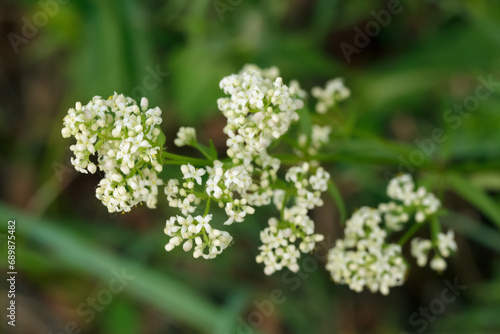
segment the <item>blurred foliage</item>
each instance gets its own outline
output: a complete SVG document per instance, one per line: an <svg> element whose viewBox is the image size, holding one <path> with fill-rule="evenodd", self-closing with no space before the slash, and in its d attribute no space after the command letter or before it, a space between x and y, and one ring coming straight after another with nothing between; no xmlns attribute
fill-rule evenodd
<svg viewBox="0 0 500 334"><path fill-rule="evenodd" d="M401 0L402 12L391 16L391 22L347 63L339 44L345 42L354 45L355 27L363 28L374 19L373 13L388 7L385 1L296 0L290 1L218 0L139 0L5 1L0 3L0 29L3 37L13 32L22 36L27 21L44 10L42 4L55 4L54 14L15 52L8 38L2 38L0 57L0 108L2 219L17 217L20 321L16 333L63 333L68 322L75 321L82 333L378 333L417 332L408 317L439 296L444 280L458 278L469 288L425 329L427 333L499 333L500 277L498 256L500 241L500 101L499 86L454 128L443 116L473 93L481 77L500 81L500 3L495 0ZM267 278L254 260L267 210L235 228L235 246L211 262L196 260L181 251L164 252L163 222L171 213L165 205L152 212L140 207L128 215L109 215L92 194L100 176L78 175L69 164L68 142L60 138L61 118L75 101L88 101L93 95L109 96L115 91L134 96L144 94L163 110L167 146L175 153L172 142L178 126L189 124L198 128L202 141L212 137L219 152L224 152L223 119L218 113L216 99L222 95L217 84L221 78L240 69L246 63L279 67L286 81L295 78L307 89L341 75L353 94L330 119L335 127L332 143L319 158L326 163L336 184L325 207L313 213L319 232L326 234L330 246L340 234L342 220L357 207L383 200L387 173L396 173L403 160L424 149L418 143L433 137L433 130L442 129L448 140L428 144L430 153L412 173L439 194L448 211L442 223L458 232L459 252L442 277L426 269L412 268L406 284L386 297L364 293L358 294L330 282L323 265L325 249L317 249L318 269L305 266L300 274L279 273ZM124 268L136 278L89 322L76 311L80 304L106 287L114 269ZM282 291L286 302L273 304L273 310L258 329L245 329L242 325L276 289ZM175 168L165 168L164 177L175 175ZM283 162L292 162L295 156L282 155Z"/></svg>

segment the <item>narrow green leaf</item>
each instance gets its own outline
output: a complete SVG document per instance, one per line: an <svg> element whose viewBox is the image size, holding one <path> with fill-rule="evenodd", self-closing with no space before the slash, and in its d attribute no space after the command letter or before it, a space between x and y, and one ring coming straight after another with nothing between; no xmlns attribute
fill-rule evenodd
<svg viewBox="0 0 500 334"><path fill-rule="evenodd" d="M328 186L328 191L334 200L338 208L340 215L340 219L342 224L345 224L346 216L346 209L344 201L338 188L334 182L330 179Z"/></svg>
<svg viewBox="0 0 500 334"><path fill-rule="evenodd" d="M500 252L500 233L494 229L487 226L486 225L454 212L450 212L447 214L440 217L440 221L446 226L454 230L476 242L495 251Z"/></svg>
<svg viewBox="0 0 500 334"><path fill-rule="evenodd" d="M304 108L298 111L300 122L301 133L305 134L309 140L310 140L312 132L312 123L311 116L308 109Z"/></svg>
<svg viewBox="0 0 500 334"><path fill-rule="evenodd" d="M119 298L113 300L106 312L105 316L102 319L102 326L107 334L132 334L140 332L141 323L139 314L133 305L129 302L125 301Z"/></svg>
<svg viewBox="0 0 500 334"><path fill-rule="evenodd" d="M141 264L113 254L93 243L81 238L73 232L55 224L50 223L45 219L33 217L10 207L0 201L0 213L3 217L16 218L17 233L24 235L22 238L31 240L47 249L50 257L62 265L67 266L81 272L91 274L106 284L113 275L113 269L122 274L122 270L134 278L128 280L124 292L143 302L147 303L200 331L210 333L218 327L221 321L226 315L223 309L213 304L188 286L162 273L153 270Z"/></svg>
<svg viewBox="0 0 500 334"><path fill-rule="evenodd" d="M217 152L214 153L214 150L211 145L210 147L197 143L194 147L200 151L203 155L206 158L210 160L215 160L217 157Z"/></svg>
<svg viewBox="0 0 500 334"><path fill-rule="evenodd" d="M218 153L216 148L214 144L212 139L210 139L209 142L210 152L210 156L214 158L212 159L215 160L218 158Z"/></svg>
<svg viewBox="0 0 500 334"><path fill-rule="evenodd" d="M163 131L160 131L160 133L157 138L155 144L160 147L162 148L164 145L166 141L166 137Z"/></svg>
<svg viewBox="0 0 500 334"><path fill-rule="evenodd" d="M480 189L475 186L467 180L461 176L457 174L447 174L446 179L451 188L459 195L473 205L484 214L500 227L500 207L484 192Z"/></svg>
<svg viewBox="0 0 500 334"><path fill-rule="evenodd" d="M226 306L226 314L225 318L220 319L219 326L215 332L218 333L236 333L238 324L236 320L239 315L243 313L248 306L250 301L252 300L252 295L250 291L246 288L241 288L241 289L232 294L229 299Z"/></svg>

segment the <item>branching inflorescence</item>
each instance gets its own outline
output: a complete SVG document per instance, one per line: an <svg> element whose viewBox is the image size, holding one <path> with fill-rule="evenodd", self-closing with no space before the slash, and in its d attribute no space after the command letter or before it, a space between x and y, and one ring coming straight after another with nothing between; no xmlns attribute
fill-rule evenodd
<svg viewBox="0 0 500 334"><path fill-rule="evenodd" d="M85 106L78 102L64 119L63 138L74 136L77 142L70 147L75 156L70 159L76 170L83 173L100 171L104 174L96 190L96 197L112 212L128 212L134 206L144 201L149 208L155 208L158 202L158 187L163 185L167 204L179 212L168 219L164 231L170 239L164 248L169 251L180 245L185 252L192 251L194 258L213 259L231 245L233 239L227 230L231 224L241 223L259 207L272 205L276 214L268 220L267 225L260 233L261 245L255 261L264 264L264 272L269 275L286 267L293 272L298 271L301 254L311 252L324 236L315 232L315 223L309 216L309 211L323 205L322 195L331 183L330 174L314 159L321 147L329 142L332 127L306 122L297 128L292 125L300 120L299 112L308 112L305 106L307 94L296 81L284 84L277 68L261 69L254 65L246 65L239 73L223 78L219 85L227 96L218 100L218 107L227 120L224 132L227 136L227 158L219 159L213 145L205 146L198 142L195 128L181 127L174 142L177 147L190 146L200 151L205 159L186 157L169 153L163 148L165 136L159 127L162 121L160 108L149 108L147 99L143 98L139 105L131 98L116 94L106 99L96 96ZM410 175L395 177L389 184L387 194L393 201L379 205L377 209L362 207L346 222L345 235L330 251L326 267L335 282L349 285L354 291L361 291L364 287L387 294L390 288L403 283L408 265L400 249L426 221L431 221L432 240L413 238L410 251L420 266L425 266L430 249L435 249L431 268L440 271L446 268L445 258L457 249L452 232L440 233L437 218L440 201L421 187L416 190ZM326 113L351 94L341 80L337 79L328 82L325 88L313 87L312 95L318 99L315 109L320 114ZM281 159L273 155L272 149L284 142L290 144L297 157L297 164L281 171ZM183 178L164 181L157 176L168 162L179 165ZM389 243L389 237L406 229L399 243ZM224 212L225 219L214 218L220 216L216 211Z"/></svg>
<svg viewBox="0 0 500 334"><path fill-rule="evenodd" d="M398 286L403 284L408 265L402 254L402 245L419 229L430 219L431 224L435 224L440 202L432 193L428 193L422 186L415 190L415 185L410 176L405 174L392 179L389 183L386 194L394 201L380 204L377 208L363 207L356 211L346 223L344 239L337 240L336 245L330 250L326 268L330 271L332 279L337 283L346 284L354 291L361 291L366 287L373 292L379 291L384 294L388 294L390 287ZM425 266L428 253L434 247L435 256L431 263L431 268L438 271L444 270L447 266L442 257L448 257L452 251L456 251L456 245L453 236L453 232L449 231L446 235L440 232L435 233L433 242L415 237L411 243L411 253L417 260L418 266ZM390 234L403 230L408 224L413 222L413 224L396 244L387 240Z"/></svg>

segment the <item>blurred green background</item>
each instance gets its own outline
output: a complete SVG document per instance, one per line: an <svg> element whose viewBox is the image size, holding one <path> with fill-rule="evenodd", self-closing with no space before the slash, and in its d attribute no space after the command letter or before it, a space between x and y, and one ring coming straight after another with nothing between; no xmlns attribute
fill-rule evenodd
<svg viewBox="0 0 500 334"><path fill-rule="evenodd" d="M94 333L99 334L174 333L500 333L500 2L493 0L400 1L399 12L347 60L340 45L356 47L358 29L365 30L388 5L387 1L293 0L289 1L225 0L121 0L72 0L0 1L0 55L1 217L0 246L6 255L7 219L17 218L17 327L7 328L4 315L1 323L7 333ZM335 132L323 158L342 195L348 216L357 207L383 202L387 176L406 169L403 159L419 161L411 172L440 196L448 212L441 222L456 230L459 251L443 275L413 266L404 286L392 290L389 296L355 292L331 282L324 266L325 247L341 236L342 205L325 196L326 206L311 213L319 231L328 237L316 253L304 257L303 269L298 275L283 271L267 278L255 260L260 232L273 210L264 209L229 231L235 236L234 246L212 261L199 260L179 250L168 253L162 249L167 239L163 232L165 221L172 213L162 195L157 211L140 206L127 215L109 214L93 195L100 176L79 175L69 164L71 142L60 137L63 116L76 101L88 102L94 95L109 96L115 91L138 98L144 95L162 109L168 148L177 153L196 154L172 147L177 127L188 124L197 128L202 142L212 137L221 155L224 151L223 122L215 100L222 95L217 84L221 78L239 70L246 63L279 67L286 82L295 78L307 89L340 75L353 93L331 120ZM447 282L457 281L467 287L454 301L426 319L419 311L436 305ZM482 79L496 83L467 115L447 112L456 104L470 101ZM429 140L438 128L448 137L442 144ZM122 276L121 287L109 293L116 276ZM169 167L162 173L166 179L177 171ZM6 292L3 284L1 294L3 314ZM3 272L7 271L5 260L0 260Z"/></svg>

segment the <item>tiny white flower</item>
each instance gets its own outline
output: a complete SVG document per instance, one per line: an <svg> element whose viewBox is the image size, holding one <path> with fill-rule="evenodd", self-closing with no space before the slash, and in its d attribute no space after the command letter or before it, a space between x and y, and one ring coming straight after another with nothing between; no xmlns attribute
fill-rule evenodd
<svg viewBox="0 0 500 334"><path fill-rule="evenodd" d="M450 229L446 234L440 233L438 234L437 239L437 243L439 251L443 257L448 257L450 256L450 252L453 252L457 250L457 245L454 239L454 232Z"/></svg>
<svg viewBox="0 0 500 334"><path fill-rule="evenodd" d="M221 187L219 186L219 182L221 179L221 177L217 175L214 176L209 178L206 184L206 191L208 195L212 195L213 196L217 199L219 199L223 193Z"/></svg>
<svg viewBox="0 0 500 334"><path fill-rule="evenodd" d="M196 226L196 233L198 233L200 232L202 228L204 228L206 232L210 234L212 230L211 225L209 224L212 218L212 216L213 215L209 214L205 216L203 216L199 215L195 217L195 219L198 223Z"/></svg>
<svg viewBox="0 0 500 334"><path fill-rule="evenodd" d="M144 139L144 133L141 132L139 135L132 139L132 145L129 152L134 153L141 148L146 148L151 147L151 145L148 141Z"/></svg>
<svg viewBox="0 0 500 334"><path fill-rule="evenodd" d="M182 164L181 169L184 175L183 178L186 179L195 179L196 183L197 182L200 186L202 182L201 176L203 176L206 172L204 169L200 168L196 168L190 164L186 164L188 165L183 165Z"/></svg>

